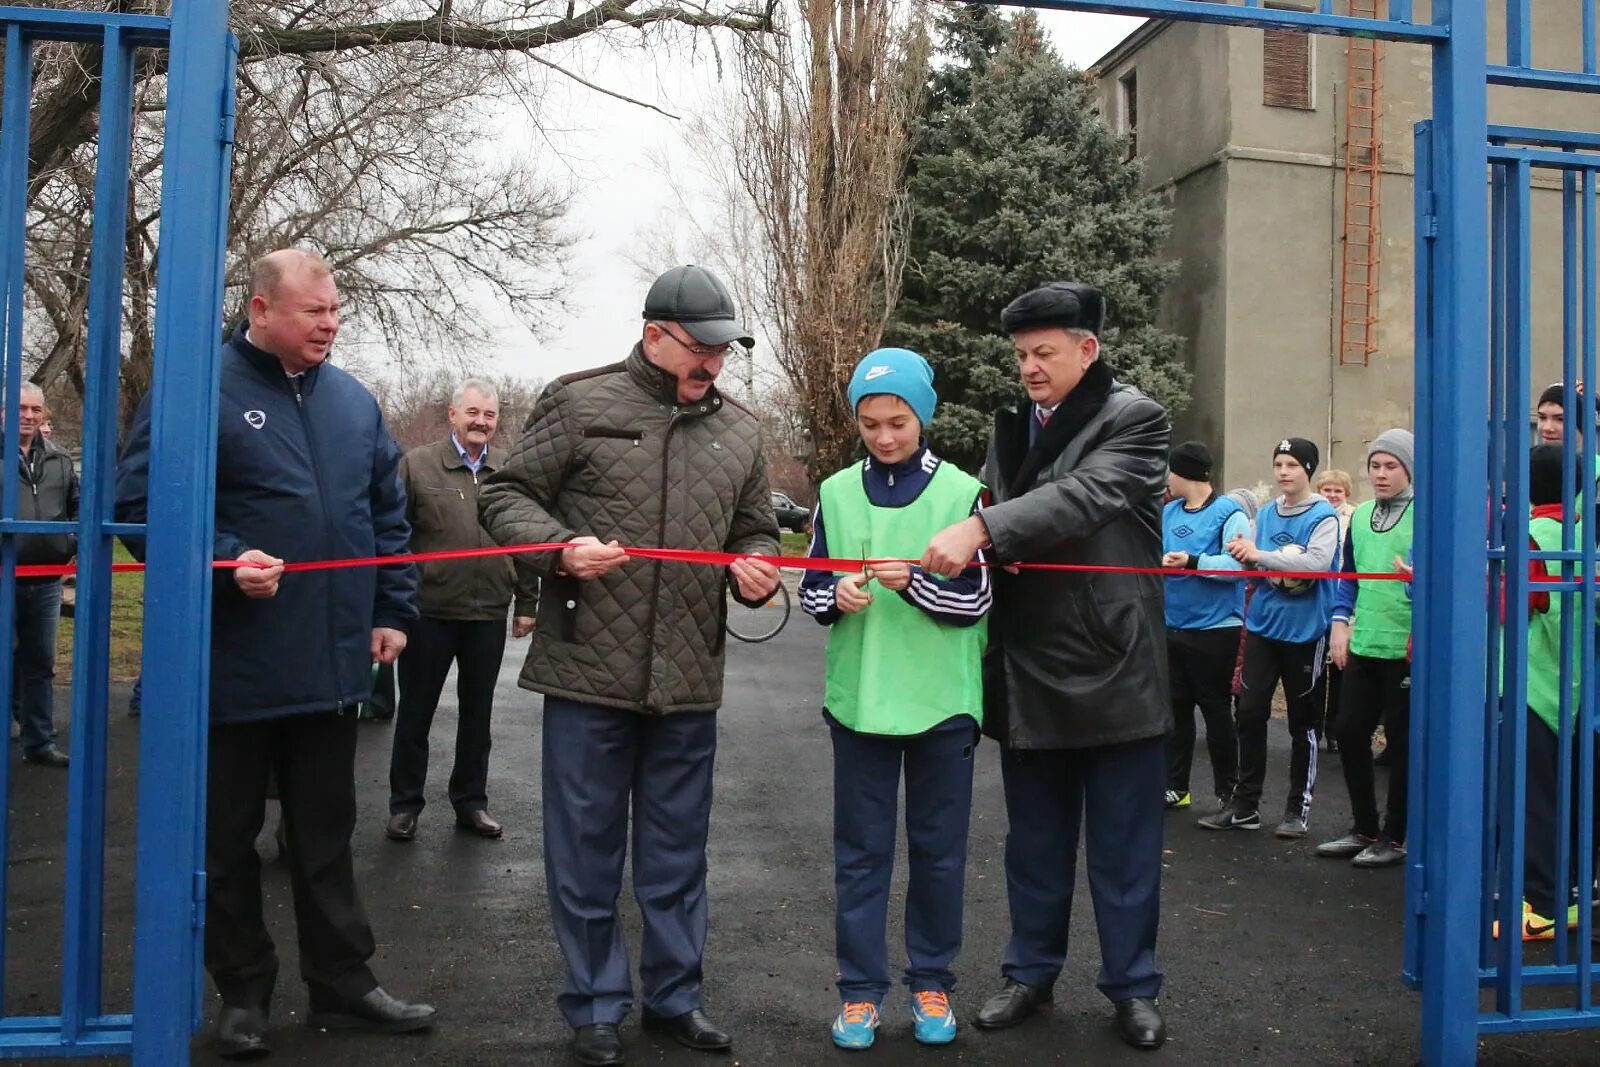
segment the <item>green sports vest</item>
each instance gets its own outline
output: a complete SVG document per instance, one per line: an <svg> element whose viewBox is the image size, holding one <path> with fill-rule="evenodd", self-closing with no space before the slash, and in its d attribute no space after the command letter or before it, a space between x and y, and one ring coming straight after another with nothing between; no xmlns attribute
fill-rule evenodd
<svg viewBox="0 0 1600 1067"><path fill-rule="evenodd" d="M873 585L873 602L861 612L842 616L831 628L827 650L825 709L848 729L870 734L906 736L922 733L957 714L966 714L981 723L982 707L981 658L986 641L987 619L965 628L940 624L898 594ZM899 508L873 506L865 492L863 464L858 463L828 478L819 490L827 540L840 555L851 556L865 548L867 557L918 559L935 533L970 516L981 486L977 480L948 463L941 463L916 501Z"/></svg>
<svg viewBox="0 0 1600 1067"><path fill-rule="evenodd" d="M1527 646L1528 650L1527 691L1528 706L1554 731L1559 731L1561 689L1560 678L1561 619L1563 594L1550 592L1548 612L1533 614L1529 620ZM1532 518L1529 525L1530 538L1544 551L1559 551L1562 546L1562 521L1549 518ZM1574 627L1573 662L1568 676L1572 693L1570 706L1576 715L1580 675L1579 636ZM1543 565L1548 576L1560 577L1561 563L1546 561ZM1537 584L1531 584L1530 592L1541 592Z"/></svg>
<svg viewBox="0 0 1600 1067"><path fill-rule="evenodd" d="M1412 605L1404 583L1397 581L1360 581L1357 586L1350 651L1361 656L1379 659L1396 660L1405 659L1412 626ZM1367 501L1354 510L1350 523L1356 569L1363 573L1385 573L1393 571L1395 557L1405 558L1413 543L1413 501L1407 504L1400 521L1387 531L1380 533L1372 531L1371 523L1376 501Z"/></svg>

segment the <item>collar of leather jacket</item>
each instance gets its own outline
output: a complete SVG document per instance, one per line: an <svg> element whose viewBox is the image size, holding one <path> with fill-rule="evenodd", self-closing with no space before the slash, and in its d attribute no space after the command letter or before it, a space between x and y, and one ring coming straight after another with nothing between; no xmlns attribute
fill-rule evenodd
<svg viewBox="0 0 1600 1067"><path fill-rule="evenodd" d="M1088 369L1079 383L1057 408L1029 447L1030 421L1033 417L1031 402L1024 402L1016 410L1003 412L996 420L996 449L1002 479L1012 495L1026 492L1041 470L1047 469L1104 406L1115 382L1111 369L1103 361L1096 361Z"/></svg>

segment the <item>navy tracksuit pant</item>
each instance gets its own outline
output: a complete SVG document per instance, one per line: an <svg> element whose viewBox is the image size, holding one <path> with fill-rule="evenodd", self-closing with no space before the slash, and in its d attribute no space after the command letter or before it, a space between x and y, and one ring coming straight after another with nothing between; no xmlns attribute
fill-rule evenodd
<svg viewBox="0 0 1600 1067"><path fill-rule="evenodd" d="M881 1003L890 986L886 928L897 831L897 798L904 764L909 872L905 911L907 966L903 979L913 992L951 990L956 982L951 968L961 946L964 880L977 727L973 719L963 714L917 736L888 736L854 732L828 717L834 754L834 836L838 988L842 1000Z"/></svg>
<svg viewBox="0 0 1600 1067"><path fill-rule="evenodd" d="M628 851L631 807L633 887L643 921L640 972L644 1005L653 1013L673 1018L701 1006L701 964L707 928L706 855L716 737L715 712L643 714L546 696L542 740L542 805L547 889L556 937L567 963L568 977L557 1003L569 1026L621 1022L633 1005L630 967L617 905Z"/></svg>
<svg viewBox="0 0 1600 1067"><path fill-rule="evenodd" d="M1005 858L1012 936L1003 957L1002 974L1030 986L1052 986L1063 966L1067 953L1080 823L1084 827L1087 874L1103 961L1096 985L1110 1001L1159 996L1162 980L1155 951L1160 912L1165 763L1165 738L1080 749L1052 750L1002 749L1002 771L1009 823Z"/></svg>

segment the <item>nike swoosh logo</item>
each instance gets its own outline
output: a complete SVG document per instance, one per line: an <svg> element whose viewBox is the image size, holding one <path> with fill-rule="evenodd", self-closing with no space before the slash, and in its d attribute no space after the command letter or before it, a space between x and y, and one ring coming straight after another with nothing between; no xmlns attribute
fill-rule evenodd
<svg viewBox="0 0 1600 1067"><path fill-rule="evenodd" d="M864 380L871 381L894 372L893 368L889 366L876 366L868 370L864 376Z"/></svg>

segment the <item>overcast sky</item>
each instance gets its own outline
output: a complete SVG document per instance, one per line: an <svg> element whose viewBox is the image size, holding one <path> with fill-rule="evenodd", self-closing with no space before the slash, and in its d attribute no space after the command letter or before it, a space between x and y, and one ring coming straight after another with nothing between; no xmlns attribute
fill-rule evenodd
<svg viewBox="0 0 1600 1067"><path fill-rule="evenodd" d="M538 380L620 359L638 337L644 285L628 256L642 234L676 209L651 156L657 152L682 159L681 124L661 114L575 86L552 86L551 98L540 102L540 113L547 118L541 155L577 191L569 222L578 239L570 256L569 311L542 340L505 315L499 315L500 350L492 354L492 369ZM674 114L693 115L697 101L719 88L717 65L709 49L687 58L657 49L651 54L636 51L569 54L561 60L593 82L650 102ZM1089 66L1141 23L1141 18L1042 11L1041 18L1066 61L1082 67Z"/></svg>

